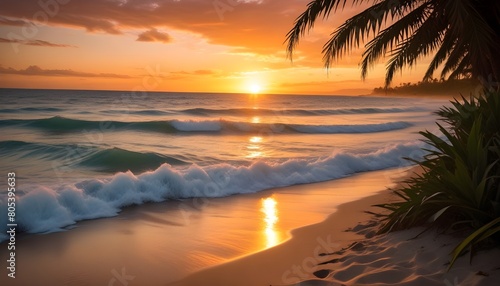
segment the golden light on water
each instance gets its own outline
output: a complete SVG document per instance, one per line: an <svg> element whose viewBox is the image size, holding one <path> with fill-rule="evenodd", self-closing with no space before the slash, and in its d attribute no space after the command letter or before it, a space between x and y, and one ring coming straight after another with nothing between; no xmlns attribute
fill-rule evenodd
<svg viewBox="0 0 500 286"><path fill-rule="evenodd" d="M279 243L279 234L275 227L275 226L279 219L278 216L277 201L273 197L269 197L262 200L262 204L261 211L264 215L264 219L265 227L264 232L266 240L266 248L273 247Z"/></svg>
<svg viewBox="0 0 500 286"><path fill-rule="evenodd" d="M254 136L252 137L251 137L249 141L253 143L258 143L262 142L262 140L263 138L259 136Z"/></svg>
<svg viewBox="0 0 500 286"><path fill-rule="evenodd" d="M247 156L245 157L250 158L257 158L262 157L262 152L258 151L249 151Z"/></svg>
<svg viewBox="0 0 500 286"><path fill-rule="evenodd" d="M249 142L246 147L247 151L246 158L257 158L264 157L264 154L262 150L262 146L261 143L263 142L263 138L259 136L253 136L249 138Z"/></svg>

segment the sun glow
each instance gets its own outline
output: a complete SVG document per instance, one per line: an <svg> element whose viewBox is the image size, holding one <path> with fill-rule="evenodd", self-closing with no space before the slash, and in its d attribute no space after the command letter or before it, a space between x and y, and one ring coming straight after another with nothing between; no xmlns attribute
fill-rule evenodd
<svg viewBox="0 0 500 286"><path fill-rule="evenodd" d="M256 83L253 83L248 86L248 91L253 94L259 94L262 90L262 89L261 85L260 85Z"/></svg>

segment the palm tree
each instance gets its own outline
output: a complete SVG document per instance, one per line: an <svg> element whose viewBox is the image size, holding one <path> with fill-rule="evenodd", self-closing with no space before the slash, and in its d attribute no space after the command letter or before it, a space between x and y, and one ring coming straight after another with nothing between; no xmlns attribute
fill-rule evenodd
<svg viewBox="0 0 500 286"><path fill-rule="evenodd" d="M362 42L366 42L361 64L361 78L366 78L369 69L381 57L389 56L386 69L385 86L389 86L396 72L406 67L414 66L418 60L427 55L434 55L424 76L425 81L432 79L433 73L442 66L441 77L450 79L471 77L498 87L500 72L500 1L496 0L351 0L352 5L359 5L365 2L373 2L373 5L349 19L333 32L329 41L324 45L322 53L325 67L329 68L334 61L349 53L354 48L358 48ZM345 7L347 0L313 0L308 4L306 9L296 20L293 27L288 33L286 39L288 54L290 58L300 39L311 29L318 18L326 18Z"/></svg>

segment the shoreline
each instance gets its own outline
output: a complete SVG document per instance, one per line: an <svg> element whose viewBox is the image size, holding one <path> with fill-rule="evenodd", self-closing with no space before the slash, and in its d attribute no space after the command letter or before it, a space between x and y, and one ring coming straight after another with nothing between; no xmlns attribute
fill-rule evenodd
<svg viewBox="0 0 500 286"><path fill-rule="evenodd" d="M370 219L372 215L364 212L366 207L390 198L389 192L380 190L377 194L342 204L331 214L321 222L305 226L291 231L292 238L275 247L241 257L223 264L204 269L174 283L166 285L173 286L181 286L202 285L203 281L209 281L215 285L237 285L242 286L273 285L286 285L300 282L314 277L313 273L322 268L316 264L323 262L322 254L334 252L347 247L353 241L363 238L363 235L345 231L349 228Z"/></svg>
<svg viewBox="0 0 500 286"><path fill-rule="evenodd" d="M318 183L290 186L248 194L212 199L198 199L147 204L129 207L114 217L79 222L66 231L46 234L21 235L16 240L16 278L9 280L9 285L62 285L66 284L89 285L106 284L122 272L132 279L135 285L163 285L174 282L208 267L219 265L270 249L274 245L290 241L290 232L294 235L302 231L295 229L321 221L341 204L371 195L384 188L405 169L396 169L359 173L345 178ZM276 201L275 208L278 219L270 228L263 211L264 201L270 198ZM1 243L0 256L6 258L7 250L6 243ZM6 277L8 269L2 268L0 275Z"/></svg>
<svg viewBox="0 0 500 286"><path fill-rule="evenodd" d="M499 248L478 252L470 265L467 258L462 257L457 260L453 268L446 272L452 249L461 241L458 237L438 233L434 229L421 234L425 228L419 227L387 234L376 235L380 221L372 215L365 212L376 209L373 205L394 199L390 190L386 189L376 194L342 204L323 221L293 230L291 238L278 246L245 256L216 266L201 270L167 286L182 286L201 285L209 280L214 285L265 286L349 285L500 285L500 264L497 258L500 254ZM416 166L406 171L406 177L419 171Z"/></svg>

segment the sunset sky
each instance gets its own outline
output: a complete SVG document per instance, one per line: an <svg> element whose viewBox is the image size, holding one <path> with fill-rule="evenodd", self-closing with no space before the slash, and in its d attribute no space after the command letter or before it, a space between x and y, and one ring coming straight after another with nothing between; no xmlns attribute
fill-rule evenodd
<svg viewBox="0 0 500 286"><path fill-rule="evenodd" d="M367 94L372 88L383 85L384 71L384 60L375 66L365 81L361 80L359 66L362 49L355 51L328 71L324 69L321 57L321 49L332 31L361 8L347 6L343 13L334 15L327 21L317 24L314 30L301 41L292 63L286 56L284 40L295 19L305 8L308 0L74 0L3 0L0 12L0 87L123 90L140 89L152 91L250 92L252 88L260 87L262 93L329 94ZM422 60L413 70L406 70L395 79L394 84L421 80L426 60ZM143 82L153 74L156 81L155 85Z"/></svg>

